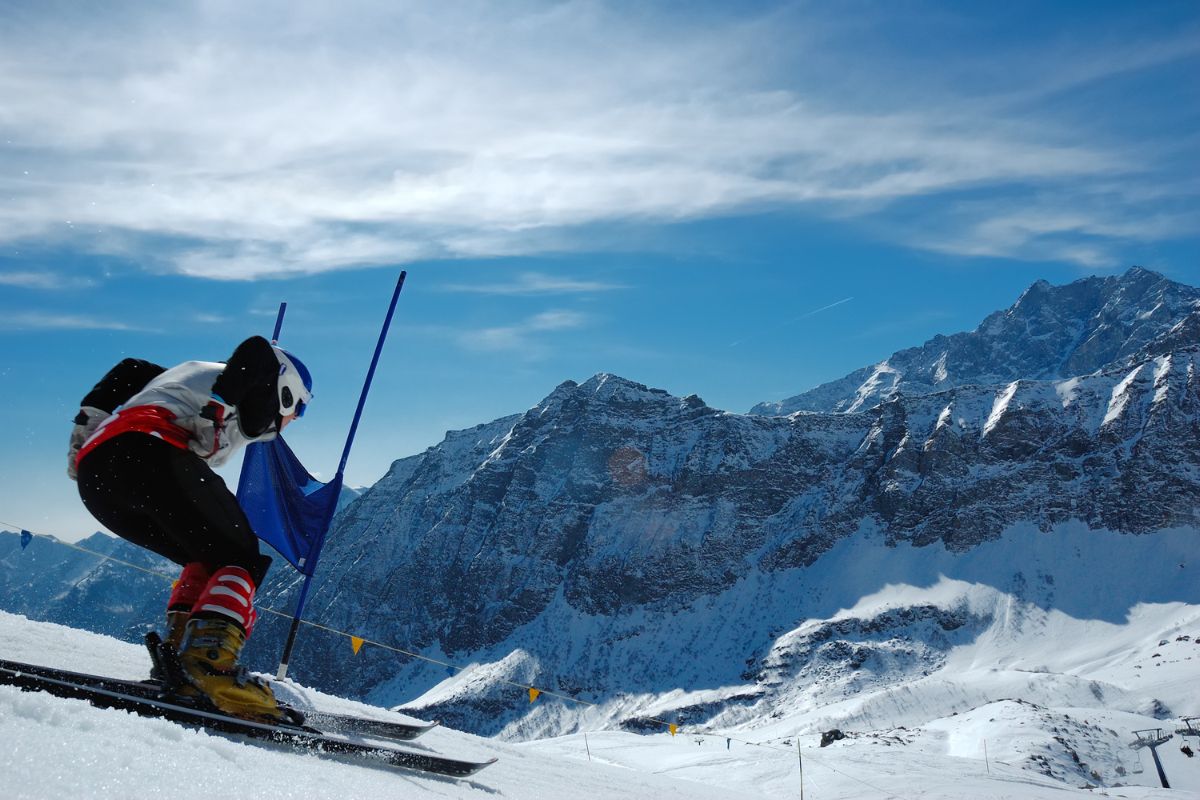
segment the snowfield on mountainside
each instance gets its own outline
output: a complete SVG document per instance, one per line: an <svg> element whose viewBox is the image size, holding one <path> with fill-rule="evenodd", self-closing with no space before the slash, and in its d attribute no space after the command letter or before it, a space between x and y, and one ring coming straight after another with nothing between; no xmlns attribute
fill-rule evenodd
<svg viewBox="0 0 1200 800"><path fill-rule="evenodd" d="M793 798L799 796L802 764L805 798L887 798L931 800L1088 797L1171 798L1200 797L1200 761L1182 756L1178 737L1159 750L1175 790L1159 790L1150 759L1123 746L1136 728L1174 728L1178 721L1106 708L1098 695L1121 692L1119 706L1163 696L1185 704L1194 694L1200 650L1189 631L1200 631L1200 608L1179 604L1138 606L1125 624L1107 624L1085 636L1061 615L1047 614L1038 637L1024 637L1023 661L1044 663L1042 669L998 669L992 644L965 647L952 654L953 669L880 695L846 699L843 707L821 706L756 727L643 735L609 730L515 745L440 728L408 746L454 756L500 760L468 781L455 781L256 744L83 703L0 686L0 765L8 797L31 800L65 797L112 798L167 796L181 800L227 795L285 798L503 798L546 800L568 796L583 798ZM144 678L149 664L143 648L106 637L0 612L0 651L6 658L128 678ZM1099 774L1125 770L1124 786L1087 789L1084 781L1061 781L1027 768L1029 756L1060 761L1086 748ZM279 692L296 705L387 718L388 712L288 683ZM818 732L795 735L821 717L863 721L844 727L846 738L820 749ZM1075 677L1104 686L1086 707L1076 707ZM923 709L959 704L965 710L918 725ZM1014 697L974 706L971 685ZM1070 663L1084 671L1070 678L1052 671ZM1062 704L1046 705L1060 686L1068 690ZM883 598L867 598L851 614ZM903 724L880 724L888 716Z"/></svg>

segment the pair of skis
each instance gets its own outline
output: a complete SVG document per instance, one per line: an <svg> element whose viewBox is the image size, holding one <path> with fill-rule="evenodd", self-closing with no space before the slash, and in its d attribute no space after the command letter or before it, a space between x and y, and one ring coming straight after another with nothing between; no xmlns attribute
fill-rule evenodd
<svg viewBox="0 0 1200 800"><path fill-rule="evenodd" d="M303 722L270 722L245 719L222 713L204 700L174 694L155 681L129 681L0 659L0 684L12 685L24 690L41 691L60 697L84 699L99 707L131 711L143 716L161 718L186 725L314 751L361 759L365 763L394 767L465 779L493 763L496 759L480 762L455 759L434 754L361 741L360 737L398 741L413 740L434 727L437 723L411 724L317 711L294 712L293 719L304 718Z"/></svg>

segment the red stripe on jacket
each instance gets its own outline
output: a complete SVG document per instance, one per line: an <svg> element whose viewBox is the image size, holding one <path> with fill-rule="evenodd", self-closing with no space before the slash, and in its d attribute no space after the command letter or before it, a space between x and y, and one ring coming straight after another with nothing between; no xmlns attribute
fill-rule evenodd
<svg viewBox="0 0 1200 800"><path fill-rule="evenodd" d="M102 443L124 433L137 432L157 437L180 449L188 449L190 433L174 423L175 415L165 408L151 405L144 405L120 409L102 422L93 434L85 441L76 458L77 467L84 457Z"/></svg>

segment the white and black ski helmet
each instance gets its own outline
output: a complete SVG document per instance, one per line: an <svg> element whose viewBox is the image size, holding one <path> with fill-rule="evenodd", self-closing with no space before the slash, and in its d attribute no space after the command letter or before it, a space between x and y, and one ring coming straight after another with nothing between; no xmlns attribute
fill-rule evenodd
<svg viewBox="0 0 1200 800"><path fill-rule="evenodd" d="M277 384L279 403L279 416L284 417L294 413L298 417L303 416L305 410L312 397L312 379L309 370L296 356L274 345L272 348L280 364L280 369Z"/></svg>

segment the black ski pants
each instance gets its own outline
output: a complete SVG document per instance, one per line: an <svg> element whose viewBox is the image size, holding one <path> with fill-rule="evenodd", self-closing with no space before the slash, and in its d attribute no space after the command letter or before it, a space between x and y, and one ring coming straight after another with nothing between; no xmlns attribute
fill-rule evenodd
<svg viewBox="0 0 1200 800"><path fill-rule="evenodd" d="M115 534L181 565L199 561L214 571L223 566L239 566L247 570L259 586L272 560L260 554L258 541L241 507L222 479L199 457L151 435L132 432L121 434L97 446L79 463L78 488L82 501L92 515Z"/></svg>

